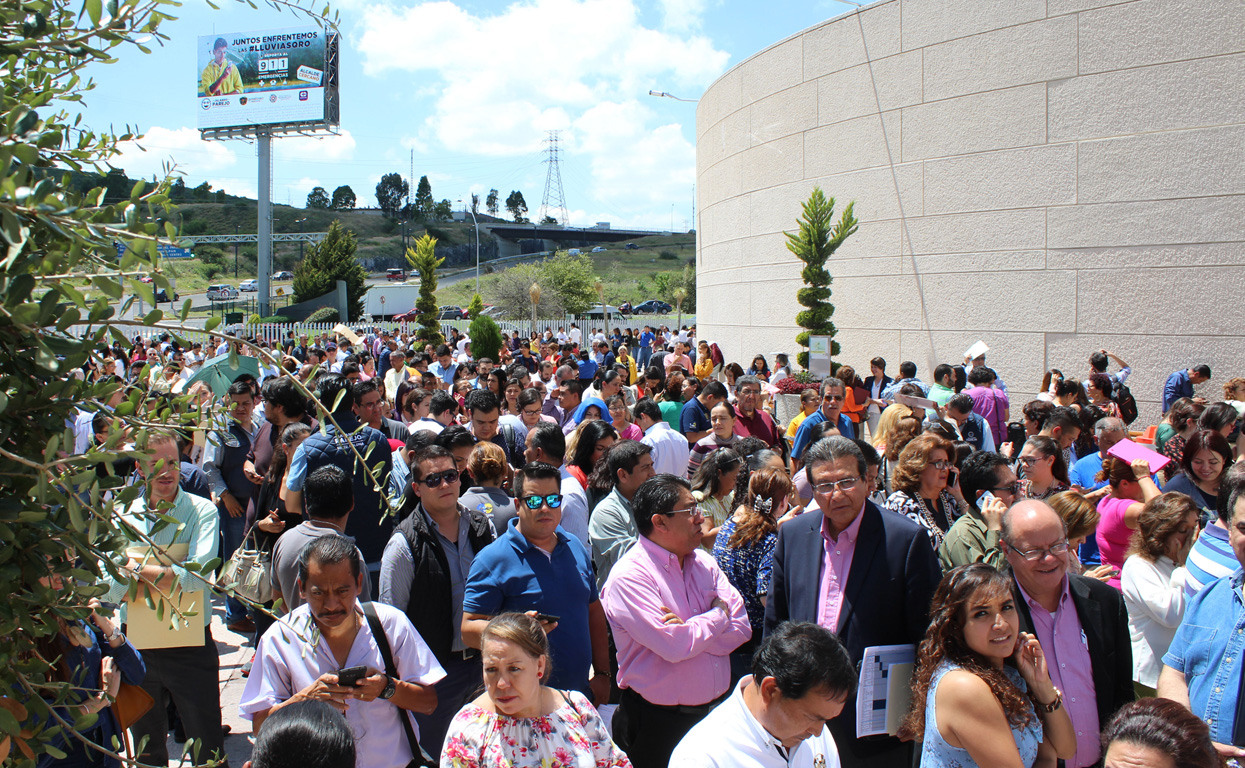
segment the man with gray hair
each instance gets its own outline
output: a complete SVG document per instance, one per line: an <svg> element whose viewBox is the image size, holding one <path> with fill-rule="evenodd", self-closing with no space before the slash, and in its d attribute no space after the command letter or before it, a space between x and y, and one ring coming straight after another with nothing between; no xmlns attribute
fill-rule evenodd
<svg viewBox="0 0 1245 768"><path fill-rule="evenodd" d="M740 438L752 436L760 439L781 452L786 448L780 432L771 416L759 407L762 388L762 384L758 377L745 375L738 378L735 383L736 402L735 406L737 415L735 429L735 434Z"/></svg>
<svg viewBox="0 0 1245 768"><path fill-rule="evenodd" d="M844 436L829 436L812 444L803 455L815 502L822 514L803 514L779 527L765 616L765 635L770 635L785 621L812 621L838 634L855 664L860 664L865 647L880 645L919 644L927 630L930 601L941 574L936 556L923 529L907 518L881 509L870 501L865 457L854 441ZM850 695L841 715L828 723L844 766L890 766L906 768L912 764L912 745L893 737L857 739L855 700Z"/></svg>
<svg viewBox="0 0 1245 768"><path fill-rule="evenodd" d="M820 408L804 420L797 431L793 442L791 455L796 469L800 467L800 457L808 446L812 428L817 424L824 422L834 425L840 435L849 438L855 438L854 429L849 418L841 412L845 396L845 386L839 378L828 378L822 381L820 389L822 401Z"/></svg>

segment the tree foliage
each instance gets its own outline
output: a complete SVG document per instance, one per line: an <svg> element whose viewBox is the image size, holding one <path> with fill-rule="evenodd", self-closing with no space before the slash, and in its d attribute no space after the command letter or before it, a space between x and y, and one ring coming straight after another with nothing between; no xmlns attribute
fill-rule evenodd
<svg viewBox="0 0 1245 768"><path fill-rule="evenodd" d="M540 285L542 290L540 302L537 306L536 318L552 319L565 316L566 312L560 296L544 286L541 264L527 263L514 266L499 273L490 292L493 303L502 309L506 316L513 318L527 318L531 316L532 308L529 292L532 283Z"/></svg>
<svg viewBox="0 0 1245 768"><path fill-rule="evenodd" d="M478 194L472 193L471 196L471 206L470 210L474 213L478 215L480 206L480 198Z"/></svg>
<svg viewBox="0 0 1245 768"><path fill-rule="evenodd" d="M830 301L832 277L826 267L827 261L849 236L856 232L858 223L853 214L854 201L847 205L837 223L833 223L835 198L826 198L820 187L815 187L809 198L802 206L803 212L798 222L799 228L796 233L786 232L787 248L806 264L801 273L805 286L796 293L797 302L807 308L796 314L796 323L804 329L796 337L796 343L806 349L798 354L798 364L807 369L809 356L808 349L810 335L831 336L831 356L840 354L840 345L832 339L838 332L831 319L835 308Z"/></svg>
<svg viewBox="0 0 1245 768"><path fill-rule="evenodd" d="M447 222L451 220L453 216L453 209L452 204L448 199L444 199L434 205L432 220L438 222Z"/></svg>
<svg viewBox="0 0 1245 768"><path fill-rule="evenodd" d="M418 183L414 201L414 217L421 221L433 221L435 216L435 204L428 178L425 174L420 179Z"/></svg>
<svg viewBox="0 0 1245 768"><path fill-rule="evenodd" d="M468 331L468 335L471 340L471 350L475 360L486 357L495 361L499 360L499 355L502 345L501 331L498 325L491 317L484 315L478 315L471 321Z"/></svg>
<svg viewBox="0 0 1245 768"><path fill-rule="evenodd" d="M497 189L490 189L486 199L486 210L490 216L497 217L499 213L499 194Z"/></svg>
<svg viewBox="0 0 1245 768"><path fill-rule="evenodd" d="M437 239L425 233L415 243L414 248L406 250L406 258L413 271L418 272L420 279L420 291L416 306L420 328L418 332L418 339L424 343L440 344L445 341L440 329L438 306L436 301L437 271L445 258L437 258L435 254Z"/></svg>
<svg viewBox="0 0 1245 768"><path fill-rule="evenodd" d="M309 246L303 261L296 265L294 272L293 289L298 301L304 301L335 290L337 280L345 280L347 287L347 308L350 321L362 316L364 308L363 297L367 290L366 281L368 273L356 257L357 241L354 234L343 227L339 221L333 221L324 240Z"/></svg>
<svg viewBox="0 0 1245 768"><path fill-rule="evenodd" d="M335 189L332 196L331 206L333 210L342 211L350 211L355 209L357 201L355 193L349 185L342 185Z"/></svg>
<svg viewBox="0 0 1245 768"><path fill-rule="evenodd" d="M519 223L527 223L526 213L528 212L528 207L521 191L515 190L510 193L506 200L506 207L512 217L514 222Z"/></svg>
<svg viewBox="0 0 1245 768"><path fill-rule="evenodd" d="M397 172L384 175L377 184L375 190L378 206L386 216L393 218L397 217L406 203L409 193L409 183Z"/></svg>
<svg viewBox="0 0 1245 768"><path fill-rule="evenodd" d="M582 314L598 300L594 285L596 278L593 262L586 254L572 255L566 252L561 252L539 264L520 264L506 270L499 275L492 292L492 301L511 317L529 317L532 309L529 293L530 286L535 283L541 287L541 298L537 310L537 318L552 318L563 317L567 314Z"/></svg>
<svg viewBox="0 0 1245 768"><path fill-rule="evenodd" d="M475 293L472 298L466 309L470 319L475 319L484 309L484 303L480 293Z"/></svg>
<svg viewBox="0 0 1245 768"><path fill-rule="evenodd" d="M316 186L308 195L306 203L306 209L326 210L330 208L331 204L331 200L326 189L320 186Z"/></svg>

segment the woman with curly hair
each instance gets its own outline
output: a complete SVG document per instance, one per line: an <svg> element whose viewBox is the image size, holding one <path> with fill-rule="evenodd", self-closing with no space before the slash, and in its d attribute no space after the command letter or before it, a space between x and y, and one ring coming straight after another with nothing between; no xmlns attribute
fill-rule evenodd
<svg viewBox="0 0 1245 768"><path fill-rule="evenodd" d="M926 529L935 550L939 548L946 533L967 506L958 499L958 483L954 466L955 449L953 443L937 434L926 433L913 438L898 455L891 482L893 491L884 505L886 509L908 517Z"/></svg>
<svg viewBox="0 0 1245 768"><path fill-rule="evenodd" d="M922 740L921 768L956 768L1008 766L1054 765L1056 759L1070 760L1076 752L1076 734L1066 709L1062 705L1062 693L1052 684L1042 647L1032 634L1019 632L1020 622L1012 591L1012 579L986 564L976 563L957 567L946 574L935 591L931 605L930 626L918 650L911 709L899 733Z"/></svg>

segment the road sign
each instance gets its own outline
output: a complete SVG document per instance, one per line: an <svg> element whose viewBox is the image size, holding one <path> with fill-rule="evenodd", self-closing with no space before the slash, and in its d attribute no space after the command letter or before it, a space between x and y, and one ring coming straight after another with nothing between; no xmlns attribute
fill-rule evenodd
<svg viewBox="0 0 1245 768"><path fill-rule="evenodd" d="M157 249L161 257L168 259L192 258L194 255L190 249L178 247L170 244L162 243L157 243ZM114 246L117 252L118 258L122 257L126 249L125 244L118 241L114 241Z"/></svg>

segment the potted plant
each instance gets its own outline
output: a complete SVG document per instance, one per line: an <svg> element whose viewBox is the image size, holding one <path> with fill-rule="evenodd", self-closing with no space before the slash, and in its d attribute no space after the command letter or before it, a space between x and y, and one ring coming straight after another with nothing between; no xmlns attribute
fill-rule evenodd
<svg viewBox="0 0 1245 768"><path fill-rule="evenodd" d="M821 379L807 371L799 371L774 383L777 392L774 398L776 422L784 428L793 418L799 414L802 408L800 397L803 392L809 389L817 390L820 386Z"/></svg>

